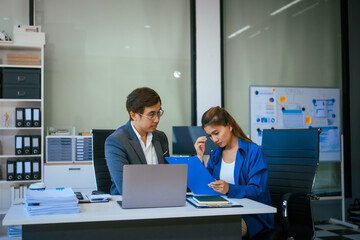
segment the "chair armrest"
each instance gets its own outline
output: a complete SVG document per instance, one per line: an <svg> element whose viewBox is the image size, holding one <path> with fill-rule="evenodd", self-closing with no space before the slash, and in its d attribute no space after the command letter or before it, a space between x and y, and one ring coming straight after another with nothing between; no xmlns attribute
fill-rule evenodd
<svg viewBox="0 0 360 240"><path fill-rule="evenodd" d="M318 200L319 199L315 194L306 192L291 192L283 195L282 200L281 210L281 214L283 229L283 235L287 237L289 232L290 226L289 228L290 225L288 217L288 211L289 203L295 199L299 197L303 197L308 199L308 201L310 201L314 199Z"/></svg>

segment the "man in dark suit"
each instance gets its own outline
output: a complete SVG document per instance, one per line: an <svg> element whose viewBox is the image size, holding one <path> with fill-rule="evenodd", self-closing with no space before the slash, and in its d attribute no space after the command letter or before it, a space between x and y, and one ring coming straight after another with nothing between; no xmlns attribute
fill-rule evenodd
<svg viewBox="0 0 360 240"><path fill-rule="evenodd" d="M161 107L161 100L159 95L152 89L145 87L141 88L137 88L128 95L126 103L126 107L130 117L129 121L118 129L105 140L105 156L113 183L110 192L112 194L122 194L123 174L123 166L127 164L162 164L166 163L164 157L169 156L168 143L167 137L163 132L156 130L159 121L164 112Z"/></svg>

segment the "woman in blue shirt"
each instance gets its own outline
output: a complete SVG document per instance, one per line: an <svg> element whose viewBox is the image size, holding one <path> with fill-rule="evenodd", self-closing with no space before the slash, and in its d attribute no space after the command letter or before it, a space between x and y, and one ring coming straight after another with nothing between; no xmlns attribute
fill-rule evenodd
<svg viewBox="0 0 360 240"><path fill-rule="evenodd" d="M216 180L208 185L216 191L226 195L230 198L248 198L271 206L270 196L267 184L268 170L261 148L250 140L244 133L240 127L233 118L224 108L218 107L212 107L202 115L202 127L210 137L219 147L212 151L207 164L207 168L210 173ZM268 231L274 227L274 218L273 214L260 214L256 215L242 215L242 236L250 239L259 233ZM203 162L206 137L204 136L198 138L194 146L196 150L198 158Z"/></svg>

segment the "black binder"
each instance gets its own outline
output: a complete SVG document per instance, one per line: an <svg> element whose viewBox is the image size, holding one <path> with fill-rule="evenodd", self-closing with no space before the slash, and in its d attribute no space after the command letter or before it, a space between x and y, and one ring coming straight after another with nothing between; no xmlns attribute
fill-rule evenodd
<svg viewBox="0 0 360 240"><path fill-rule="evenodd" d="M41 124L40 119L40 108L32 108L32 126L35 127L39 127L41 126L40 122Z"/></svg>
<svg viewBox="0 0 360 240"><path fill-rule="evenodd" d="M33 159L32 162L32 178L33 180L37 180L40 179L40 173L41 175L40 168L40 159Z"/></svg>
<svg viewBox="0 0 360 240"><path fill-rule="evenodd" d="M19 160L17 160L16 163L16 180L23 180L24 175L23 166L23 161Z"/></svg>
<svg viewBox="0 0 360 240"><path fill-rule="evenodd" d="M23 136L23 154L27 155L30 154L31 154L31 136Z"/></svg>
<svg viewBox="0 0 360 240"><path fill-rule="evenodd" d="M16 119L16 127L23 127L24 125L24 108L16 108L16 114L15 112L16 117L15 115Z"/></svg>
<svg viewBox="0 0 360 240"><path fill-rule="evenodd" d="M40 136L38 135L32 135L31 138L31 154L39 154L41 153L40 140Z"/></svg>
<svg viewBox="0 0 360 240"><path fill-rule="evenodd" d="M32 109L30 108L25 108L24 111L24 126L27 127L31 127L32 125Z"/></svg>
<svg viewBox="0 0 360 240"><path fill-rule="evenodd" d="M23 153L23 136L15 136L15 155L22 155Z"/></svg>
<svg viewBox="0 0 360 240"><path fill-rule="evenodd" d="M7 180L10 181L14 181L15 179L15 162L13 161L9 161L8 159L7 164Z"/></svg>
<svg viewBox="0 0 360 240"><path fill-rule="evenodd" d="M32 171L32 162L29 160L25 160L23 164L24 164L24 180L29 180L31 179Z"/></svg>

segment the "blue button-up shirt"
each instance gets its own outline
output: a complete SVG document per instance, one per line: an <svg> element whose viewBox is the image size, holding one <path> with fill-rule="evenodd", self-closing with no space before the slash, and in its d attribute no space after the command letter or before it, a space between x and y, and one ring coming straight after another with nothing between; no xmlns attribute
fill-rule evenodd
<svg viewBox="0 0 360 240"><path fill-rule="evenodd" d="M248 198L271 206L271 201L269 191L267 184L268 175L268 171L265 159L261 148L254 143L245 141L239 138L238 143L239 147L236 155L234 173L235 184L229 184L228 198ZM211 152L209 160L207 164L207 169L214 178L218 180L220 179L220 174L222 154L222 148L219 147ZM272 229L274 226L274 218L273 214L260 214L256 216L264 226L265 228ZM251 226L248 226L249 232L251 232Z"/></svg>

